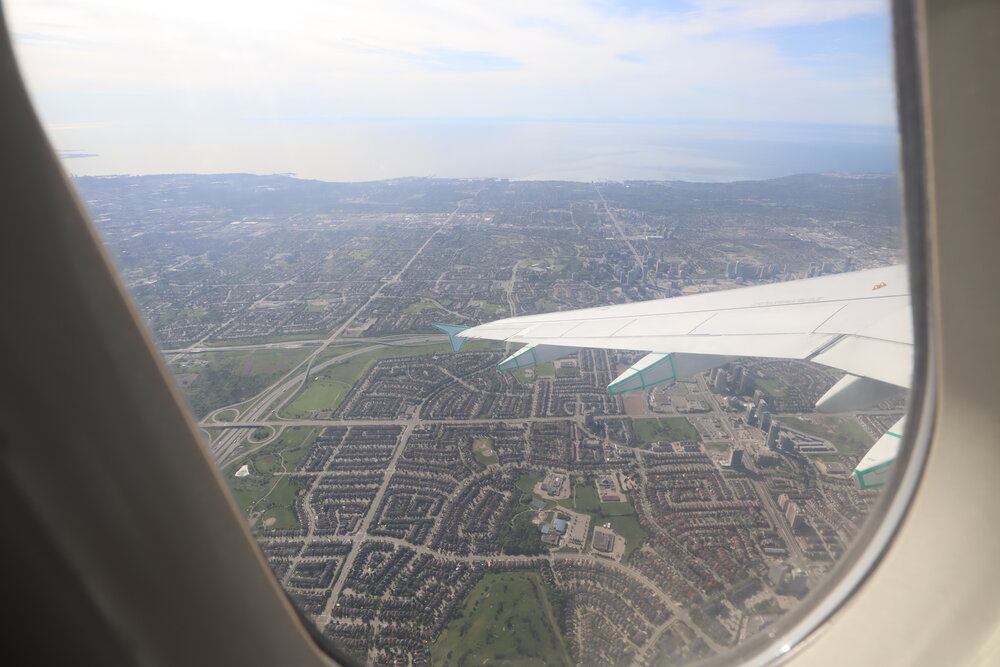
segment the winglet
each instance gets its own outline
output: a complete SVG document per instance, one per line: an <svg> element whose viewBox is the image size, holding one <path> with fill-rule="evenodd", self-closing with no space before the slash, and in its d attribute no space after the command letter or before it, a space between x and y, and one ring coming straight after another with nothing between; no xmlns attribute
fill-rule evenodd
<svg viewBox="0 0 1000 667"><path fill-rule="evenodd" d="M466 339L464 337L460 337L460 333L470 328L462 326L443 324L433 324L433 326L442 332L448 335L454 353L456 353L460 351Z"/></svg>

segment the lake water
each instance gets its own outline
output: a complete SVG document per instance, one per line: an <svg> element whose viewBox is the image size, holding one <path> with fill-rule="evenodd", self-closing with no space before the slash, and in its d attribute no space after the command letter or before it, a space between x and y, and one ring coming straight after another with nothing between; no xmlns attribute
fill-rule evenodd
<svg viewBox="0 0 1000 667"><path fill-rule="evenodd" d="M177 173L293 173L301 177L332 181L359 181L411 176L462 177L498 177L515 179L604 180L646 179L662 180L723 181L770 178L797 173L828 172L897 172L897 134L892 127L687 122L676 123L396 120L303 120L216 123L83 125L50 129L53 142L63 153L67 170L74 175Z"/></svg>

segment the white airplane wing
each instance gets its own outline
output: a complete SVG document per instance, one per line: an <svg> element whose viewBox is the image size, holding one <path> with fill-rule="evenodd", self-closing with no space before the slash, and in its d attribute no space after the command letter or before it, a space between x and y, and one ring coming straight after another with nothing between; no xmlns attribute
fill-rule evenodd
<svg viewBox="0 0 1000 667"><path fill-rule="evenodd" d="M552 360L586 347L644 351L648 354L609 385L611 394L644 388L718 366L737 355L810 360L848 372L817 404L818 410L832 412L855 410L875 404L910 385L912 366L912 331L909 288L906 266L897 266L703 294L562 312L508 318L470 328L438 325L449 336L456 351L464 339L486 339L527 344L499 363L501 369L510 370ZM883 483L896 452L903 425L901 420L869 450L854 472L863 488Z"/></svg>

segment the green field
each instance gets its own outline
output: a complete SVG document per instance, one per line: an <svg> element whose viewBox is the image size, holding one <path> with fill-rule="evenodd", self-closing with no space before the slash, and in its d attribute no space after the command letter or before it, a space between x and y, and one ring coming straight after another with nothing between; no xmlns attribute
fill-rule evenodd
<svg viewBox="0 0 1000 667"><path fill-rule="evenodd" d="M642 542L649 534L647 530L643 528L637 519L634 515L627 516L609 517L606 522L610 522L614 531L623 536L626 540L626 547L623 560L627 560L633 551L640 546Z"/></svg>
<svg viewBox="0 0 1000 667"><path fill-rule="evenodd" d="M248 437L248 443L259 443L267 440L273 436L275 432L275 428L271 426L262 426L255 429Z"/></svg>
<svg viewBox="0 0 1000 667"><path fill-rule="evenodd" d="M495 452L488 456L482 452L488 449L492 450L494 442L491 438L485 437L473 439L472 448L473 454L477 462L481 465L486 466L499 463L499 459Z"/></svg>
<svg viewBox="0 0 1000 667"><path fill-rule="evenodd" d="M542 479L543 475L537 472L525 472L520 475L515 485L525 493L534 496L533 489L536 484Z"/></svg>
<svg viewBox="0 0 1000 667"><path fill-rule="evenodd" d="M494 316L504 308L498 305L493 304L484 302L480 308L481 313L488 316Z"/></svg>
<svg viewBox="0 0 1000 667"><path fill-rule="evenodd" d="M575 510L591 514L595 514L599 512L601 508L596 488L592 480L588 479L581 483L575 483L572 498L575 503Z"/></svg>
<svg viewBox="0 0 1000 667"><path fill-rule="evenodd" d="M429 300L421 300L421 301L410 304L402 311L406 313L419 313L428 310L433 310L439 308L437 304Z"/></svg>
<svg viewBox="0 0 1000 667"><path fill-rule="evenodd" d="M628 558L634 550L640 546L649 533L639 522L635 514L623 516L612 516L596 517L592 520L587 541L588 548L590 545L595 527L602 526L606 523L610 523L612 529L626 540L626 546L622 562L627 562Z"/></svg>
<svg viewBox="0 0 1000 667"><path fill-rule="evenodd" d="M575 476L573 480L573 492L570 497L555 502L560 506L580 512L590 514L597 517L603 517L620 516L634 514L634 507L630 501L601 503L596 488L593 477ZM542 477L539 475L534 475L535 482Z"/></svg>
<svg viewBox="0 0 1000 667"><path fill-rule="evenodd" d="M255 511L263 513L261 517L262 523L272 517L277 520L270 527L261 523L257 524L268 529L280 529L295 528L299 525L294 509L294 499L307 482L303 480L295 480L285 475L254 475L244 478L236 478L229 475L227 481L242 511L247 514L251 508Z"/></svg>
<svg viewBox="0 0 1000 667"><path fill-rule="evenodd" d="M294 501L299 492L305 488L306 482L302 480L294 480L287 476L281 476L274 487L264 500L254 508L258 511L264 511L258 524L266 530L281 529L293 529L299 527L298 519L294 509ZM268 521L273 518L273 522Z"/></svg>
<svg viewBox="0 0 1000 667"><path fill-rule="evenodd" d="M528 377L527 368L522 368L514 371L514 377L522 385L532 383L535 378L544 377L555 377L556 373L554 362L545 362L529 368L534 372L531 378Z"/></svg>
<svg viewBox="0 0 1000 667"><path fill-rule="evenodd" d="M814 422L796 418L782 418L781 424L810 435L828 440L837 448L839 455L850 456L862 456L875 440L851 417L829 417L812 417Z"/></svg>
<svg viewBox="0 0 1000 667"><path fill-rule="evenodd" d="M450 351L450 347L444 343L412 346L385 346L350 358L342 362L333 364L317 374L311 376L304 389L297 394L281 411L282 416L289 418L309 418L317 411L335 409L350 389L377 359L411 356L426 354L441 354Z"/></svg>
<svg viewBox="0 0 1000 667"><path fill-rule="evenodd" d="M294 498L305 482L286 476L273 473L292 471L309 449L321 429L312 427L293 427L285 430L279 438L259 450L249 457L228 466L224 471L225 479L241 511L248 513L251 508L262 513L262 522L273 517L276 521L269 528L294 528L299 525L294 510ZM249 461L252 475L237 479L233 473Z"/></svg>
<svg viewBox="0 0 1000 667"><path fill-rule="evenodd" d="M704 443L704 447L709 450L712 450L722 452L726 452L730 451L731 447L731 443L724 441L710 441Z"/></svg>
<svg viewBox="0 0 1000 667"><path fill-rule="evenodd" d="M557 311L563 308L559 303L547 298L542 298L535 301L537 311L545 313Z"/></svg>
<svg viewBox="0 0 1000 667"><path fill-rule="evenodd" d="M306 344L317 345L321 342L317 340L325 335L320 332L304 332L306 333L263 336L229 339L215 343L209 342L205 343L205 347L214 347L244 345L258 345L282 342L307 341L314 341Z"/></svg>
<svg viewBox="0 0 1000 667"><path fill-rule="evenodd" d="M761 389L769 398L772 405L775 399L782 399L786 397L787 393L786 385L780 380L776 378L755 378L753 380L755 387Z"/></svg>
<svg viewBox="0 0 1000 667"><path fill-rule="evenodd" d="M308 383L304 391L300 392L281 412L282 416L292 418L309 418L319 411L332 409L338 406L340 402L350 389L352 385L332 378L334 366L322 372ZM352 363L348 361L344 365Z"/></svg>
<svg viewBox="0 0 1000 667"><path fill-rule="evenodd" d="M247 351L229 351L207 352L194 355L195 359L209 362L201 366L181 366L175 363L169 365L173 373L195 373L199 376L188 387L181 390L187 399L195 415L200 418L221 407L243 401L257 394L305 359L316 348L305 347L288 349L267 349Z"/></svg>
<svg viewBox="0 0 1000 667"><path fill-rule="evenodd" d="M700 437L693 425L685 417L665 417L661 418L654 418L632 419L632 425L635 436L640 442L647 443L662 441L674 442L679 441L699 441Z"/></svg>
<svg viewBox="0 0 1000 667"><path fill-rule="evenodd" d="M431 649L431 664L438 666L482 665L529 666L573 665L539 573L533 572L506 572L502 573L487 573L470 592L463 605L446 627Z"/></svg>
<svg viewBox="0 0 1000 667"><path fill-rule="evenodd" d="M214 421L219 422L231 422L238 418L240 410L233 408L220 411L214 417Z"/></svg>
<svg viewBox="0 0 1000 667"><path fill-rule="evenodd" d="M600 503L600 517L610 517L634 515L635 511L631 501L627 500L623 502L618 502Z"/></svg>

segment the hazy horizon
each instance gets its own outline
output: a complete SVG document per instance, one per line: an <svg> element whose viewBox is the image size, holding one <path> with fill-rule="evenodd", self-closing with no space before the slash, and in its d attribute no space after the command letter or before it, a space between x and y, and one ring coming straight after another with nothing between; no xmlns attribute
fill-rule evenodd
<svg viewBox="0 0 1000 667"><path fill-rule="evenodd" d="M898 170L896 129L795 124L619 123L485 121L340 121L308 120L243 122L225 125L186 127L140 124L129 127L79 127L52 131L52 139L64 158L65 170L74 175L193 173L223 173L294 174L303 178L339 182L355 182L412 177L470 178L505 178L513 180L676 180L712 182L765 179L802 173L894 173Z"/></svg>
<svg viewBox="0 0 1000 667"><path fill-rule="evenodd" d="M293 173L322 180L361 181L411 176L594 180L634 179L721 181L766 178L804 172L896 172L895 118L888 3L883 0L563 0L553 3L515 0L499 5L458 0L369 0L361 4L293 0L279 8L270 3L181 0L169 4L96 0L71 5L59 0L10 0L5 4L19 62L39 114L69 172L78 174L205 172Z"/></svg>

